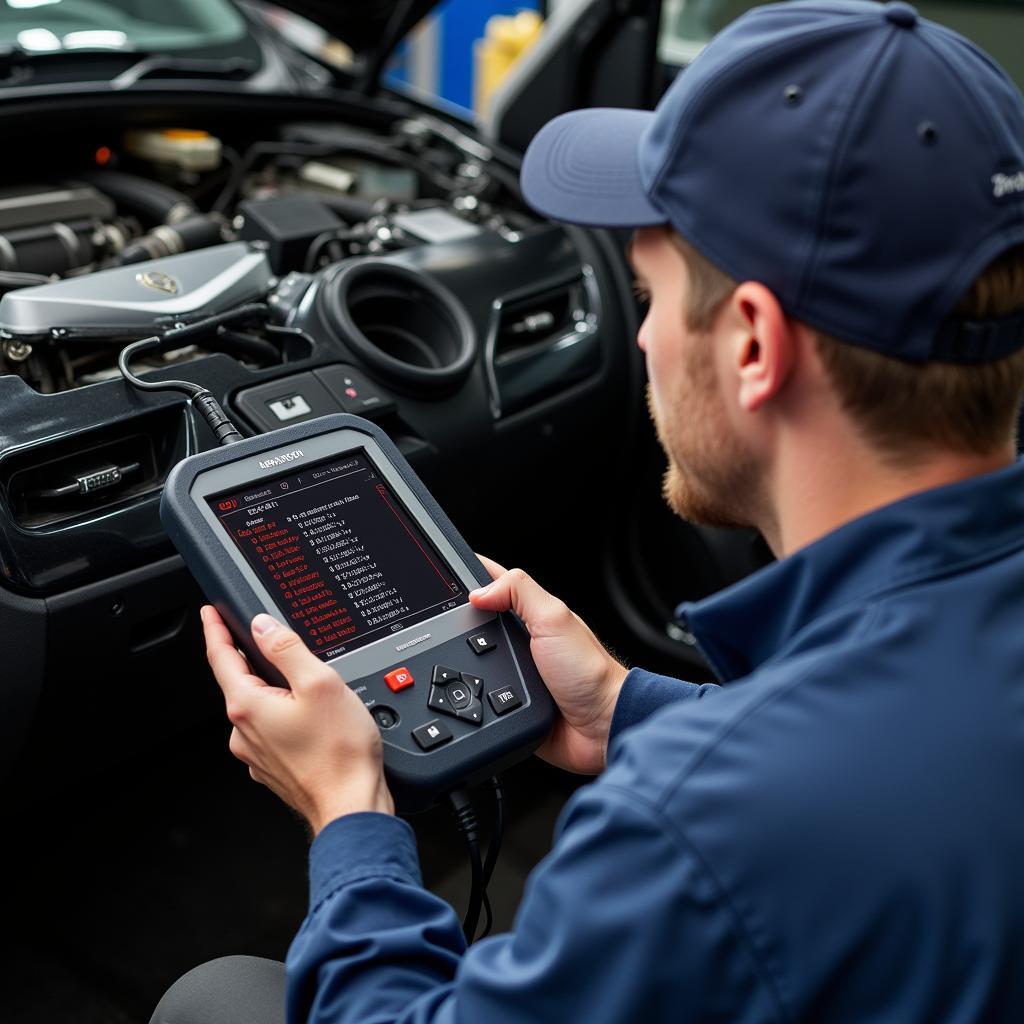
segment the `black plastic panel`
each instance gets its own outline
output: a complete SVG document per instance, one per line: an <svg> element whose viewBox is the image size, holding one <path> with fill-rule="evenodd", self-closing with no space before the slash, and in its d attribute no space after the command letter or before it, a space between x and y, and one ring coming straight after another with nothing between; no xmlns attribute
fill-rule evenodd
<svg viewBox="0 0 1024 1024"><path fill-rule="evenodd" d="M1 758L8 764L22 746L13 786L24 797L64 786L69 778L94 775L137 753L159 758L161 741L223 718L223 699L203 660L198 606L202 595L176 554L111 578L44 599L24 598L0 590L0 651L5 669L0 675L0 729L4 734Z"/></svg>
<svg viewBox="0 0 1024 1024"><path fill-rule="evenodd" d="M42 691L47 633L46 605L40 600L21 597L0 589L0 665L4 666L0 674L0 778L4 777L15 761L25 740Z"/></svg>
<svg viewBox="0 0 1024 1024"><path fill-rule="evenodd" d="M522 405L512 421L495 421L493 373L482 351L455 393L440 395L407 387L400 391L375 378L322 317L314 301L300 325L312 342L312 351L289 364L252 371L226 355L212 355L187 364L188 377L225 401L280 378L341 363L353 367L392 412L384 422L388 432L422 473L443 483L450 472L465 482L447 500L460 504L460 520L472 522L476 515L461 466L478 465L499 431L521 439L508 452L502 487L513 479L533 430L529 420L549 417L556 407L566 409L568 420L592 438L611 429L601 416L598 394L621 395L624 380L609 369L627 358L622 325L612 307L603 314L594 339L601 349L600 364L588 362L584 376L578 366L568 367L573 383L564 393L534 406ZM48 533L22 530L12 517L9 495L0 494L0 575L6 586L26 593L49 594L122 572L171 553L157 519L155 494L139 496L94 521L76 522L71 529ZM376 259L407 267L435 279L457 298L479 337L486 336L498 299L548 281L579 275L582 261L595 268L595 287L611 289L602 260L585 233L544 226L512 244L487 231L474 238L443 245L427 245ZM136 393L119 379L55 395L39 395L14 376L0 377L0 465L25 448L98 428L126 435L137 433L141 415L154 410L178 410L182 435L193 433L192 450L204 450L213 441L176 393ZM270 420L249 412L240 426L249 431L265 430ZM153 378L182 376L181 367L153 373Z"/></svg>
<svg viewBox="0 0 1024 1024"><path fill-rule="evenodd" d="M337 400L312 372L304 372L290 375L271 382L242 390L235 396L234 405L259 432L272 430L325 415L342 412L342 408Z"/></svg>

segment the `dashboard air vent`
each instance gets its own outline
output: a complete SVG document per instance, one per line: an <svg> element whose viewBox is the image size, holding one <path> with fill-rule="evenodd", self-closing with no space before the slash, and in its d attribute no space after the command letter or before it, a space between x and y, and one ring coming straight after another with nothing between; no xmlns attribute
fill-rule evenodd
<svg viewBox="0 0 1024 1024"><path fill-rule="evenodd" d="M540 290L508 297L495 303L488 346L488 361L495 393L495 414L501 416L519 410L594 374L601 366L599 339L596 335L599 319L596 294L591 288L589 271L585 269L583 274Z"/></svg>

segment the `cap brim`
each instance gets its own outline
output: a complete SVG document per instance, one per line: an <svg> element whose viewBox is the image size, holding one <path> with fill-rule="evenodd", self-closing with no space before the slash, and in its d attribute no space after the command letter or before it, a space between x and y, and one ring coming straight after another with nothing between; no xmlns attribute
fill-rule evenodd
<svg viewBox="0 0 1024 1024"><path fill-rule="evenodd" d="M639 154L642 137L655 116L653 112L612 108L591 108L560 115L544 126L531 142L525 154L521 171L521 186L525 200L538 212L553 219L590 227L633 228L663 224L669 220L650 202L640 171Z"/></svg>

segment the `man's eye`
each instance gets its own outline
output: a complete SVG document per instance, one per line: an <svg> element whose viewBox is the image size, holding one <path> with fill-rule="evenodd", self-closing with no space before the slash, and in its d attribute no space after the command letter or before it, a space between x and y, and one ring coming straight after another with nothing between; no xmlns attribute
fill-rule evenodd
<svg viewBox="0 0 1024 1024"><path fill-rule="evenodd" d="M632 287L633 292L639 303L645 305L650 303L650 293L648 288L637 280L634 280Z"/></svg>

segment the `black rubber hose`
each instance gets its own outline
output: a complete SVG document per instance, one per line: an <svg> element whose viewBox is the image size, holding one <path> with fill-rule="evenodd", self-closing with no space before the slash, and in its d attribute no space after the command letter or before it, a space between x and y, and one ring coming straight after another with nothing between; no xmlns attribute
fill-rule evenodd
<svg viewBox="0 0 1024 1024"><path fill-rule="evenodd" d="M224 220L218 215L196 213L176 222L172 225L158 225L153 231L129 244L114 261L116 265L126 265L160 258L219 244L224 241Z"/></svg>
<svg viewBox="0 0 1024 1024"><path fill-rule="evenodd" d="M188 196L169 187L137 176L116 171L100 170L77 175L111 198L119 208L126 210L153 224L173 223L195 213L197 208Z"/></svg>
<svg viewBox="0 0 1024 1024"><path fill-rule="evenodd" d="M45 275L32 273L13 271L0 271L0 293L21 288L38 286L53 283L53 279Z"/></svg>
<svg viewBox="0 0 1024 1024"><path fill-rule="evenodd" d="M248 358L263 365L275 365L282 362L282 355L279 349L270 342L256 336L239 331L221 328L215 335L203 342L203 347L211 351L220 352L240 358Z"/></svg>

